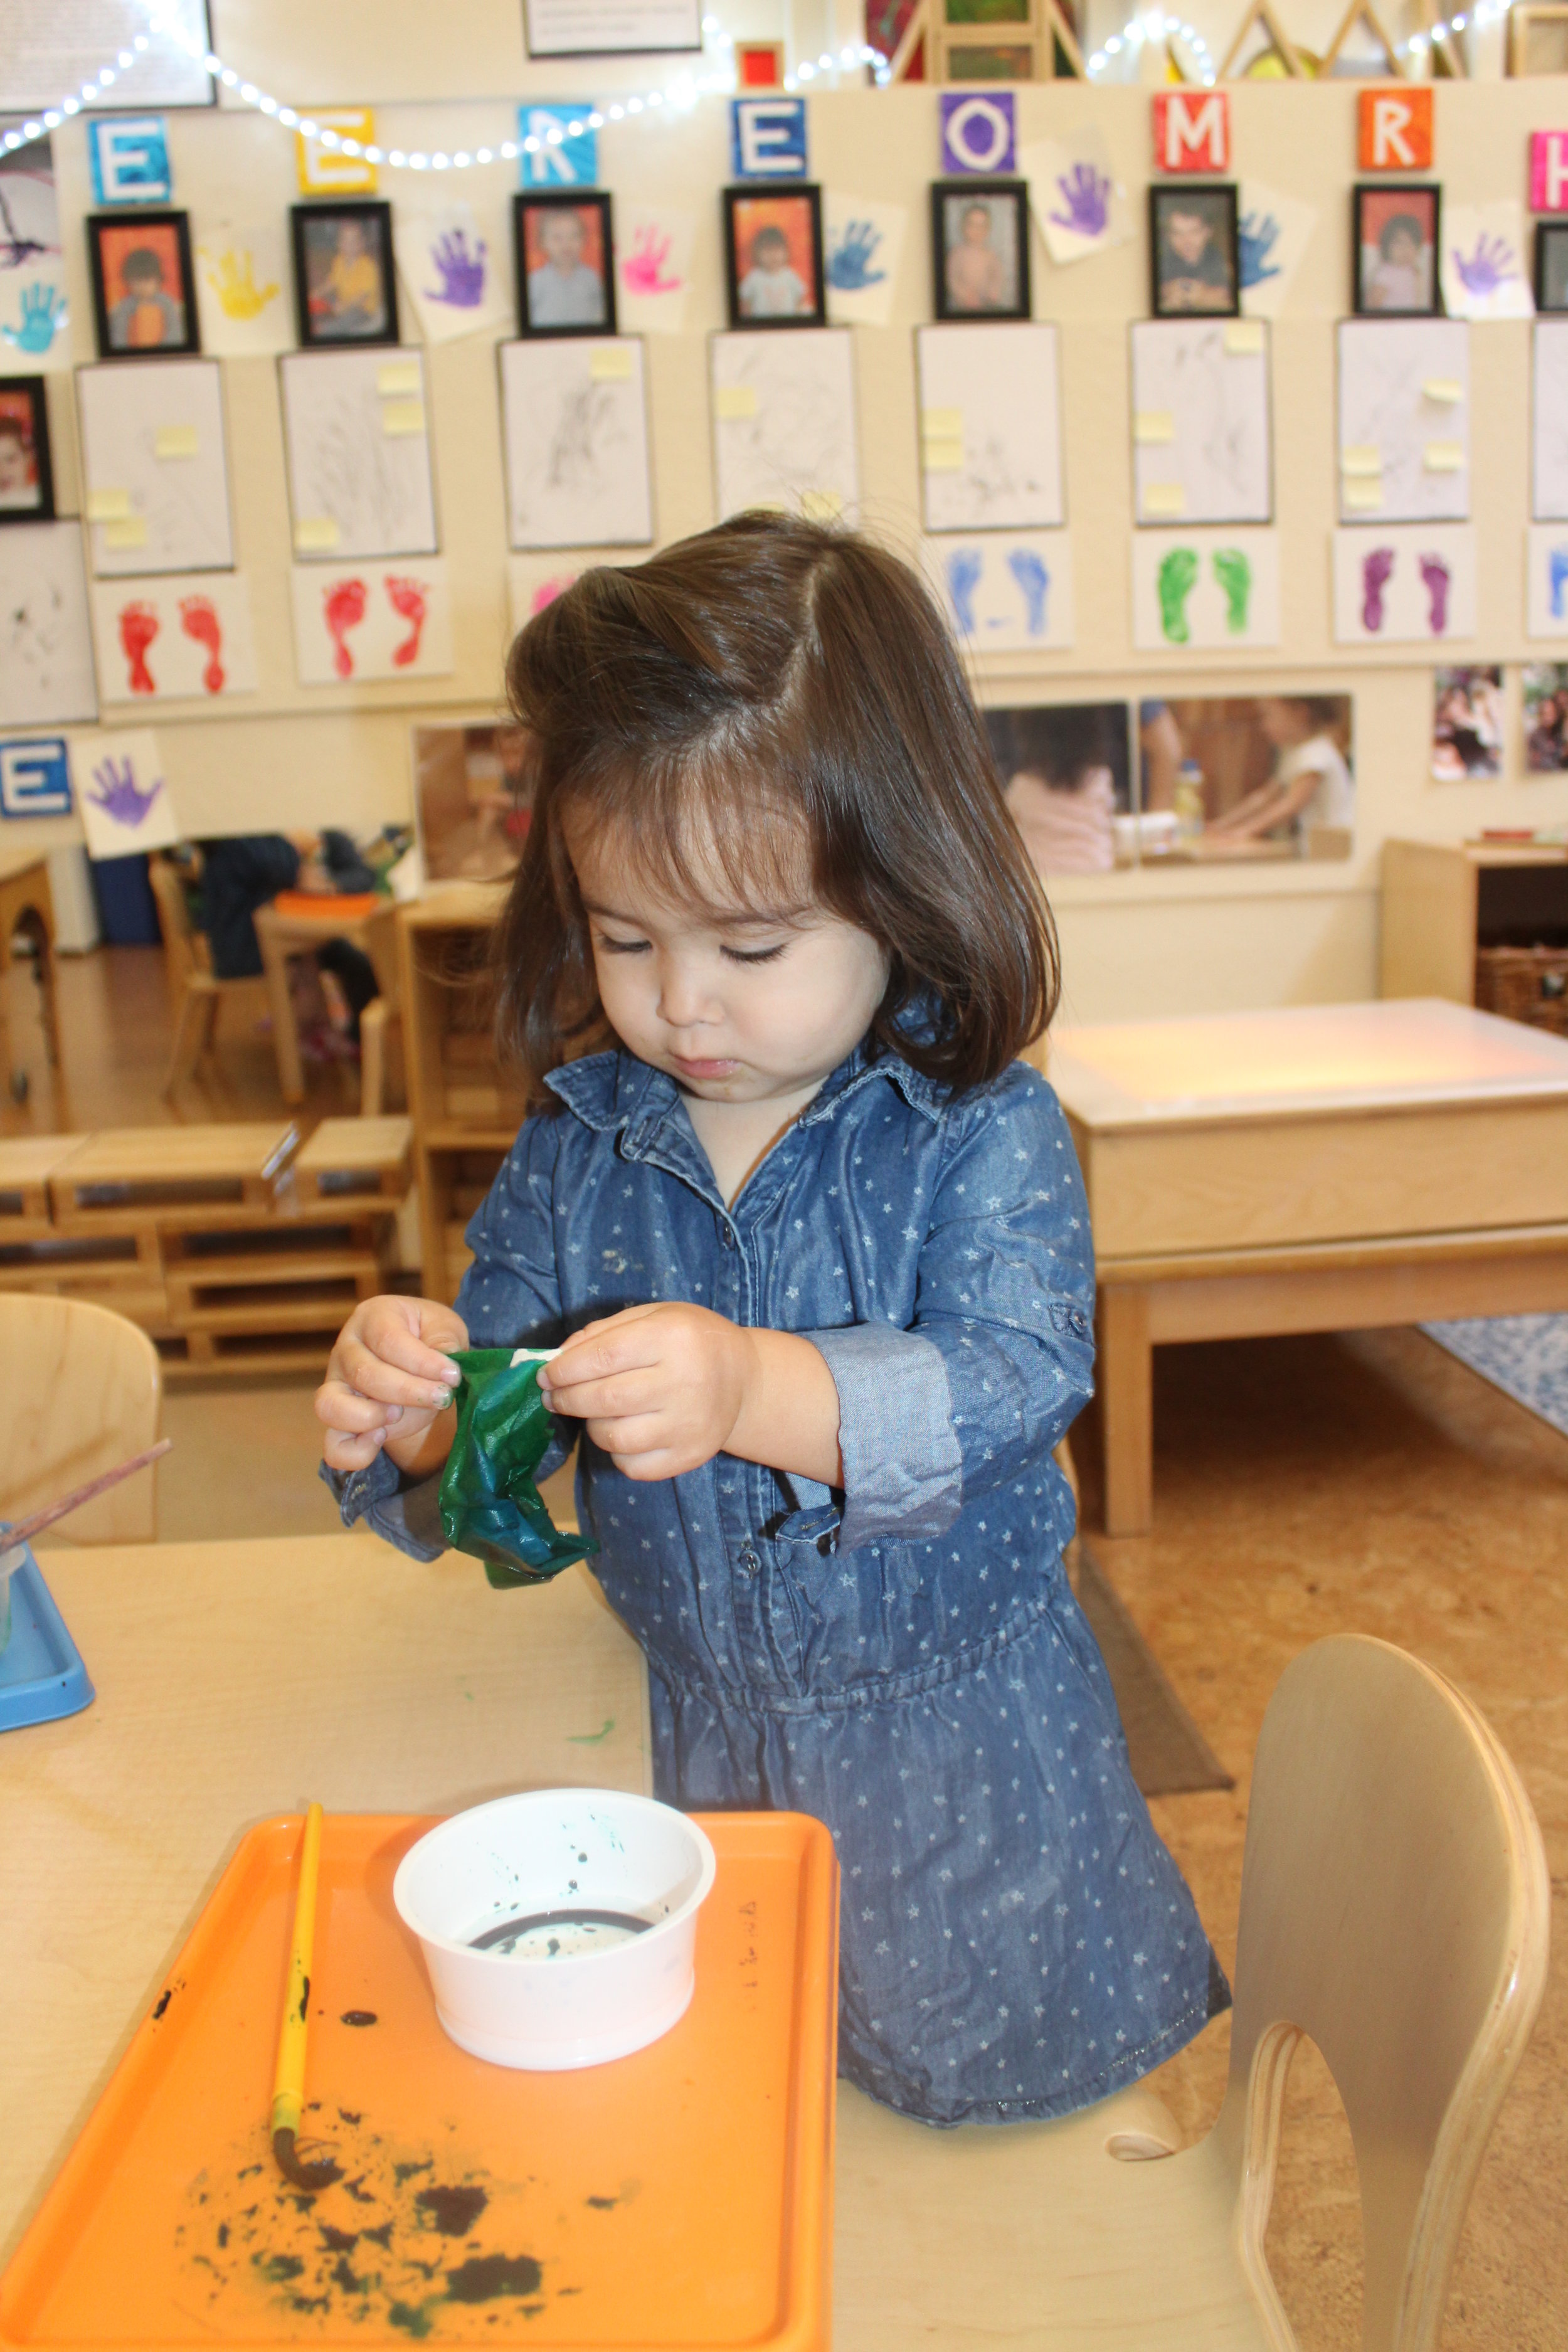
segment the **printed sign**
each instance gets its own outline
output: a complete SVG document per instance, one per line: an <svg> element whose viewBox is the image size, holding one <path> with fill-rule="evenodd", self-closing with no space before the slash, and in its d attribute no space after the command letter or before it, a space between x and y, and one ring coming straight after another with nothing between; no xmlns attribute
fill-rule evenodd
<svg viewBox="0 0 1568 2352"><path fill-rule="evenodd" d="M1533 213L1558 214L1568 210L1568 131L1545 131L1531 132L1530 153L1530 206Z"/></svg>
<svg viewBox="0 0 1568 2352"><path fill-rule="evenodd" d="M321 146L296 132L296 154L299 187L302 195L374 193L377 184L376 167L361 157ZM374 110L367 108L313 109L310 119L326 129L365 145L375 142Z"/></svg>
<svg viewBox="0 0 1568 2352"><path fill-rule="evenodd" d="M736 179L805 179L807 172L805 101L798 98L738 98L731 101L731 171Z"/></svg>
<svg viewBox="0 0 1568 2352"><path fill-rule="evenodd" d="M1363 170L1396 172L1429 168L1433 159L1433 90L1430 85L1364 90L1358 95L1359 136L1358 163Z"/></svg>
<svg viewBox="0 0 1568 2352"><path fill-rule="evenodd" d="M89 154L94 198L99 205L168 204L174 194L164 121L161 115L93 119L87 123Z"/></svg>
<svg viewBox="0 0 1568 2352"><path fill-rule="evenodd" d="M1008 174L1014 171L1016 153L1016 103L1013 92L984 94L943 92L941 98L942 168L945 174Z"/></svg>
<svg viewBox="0 0 1568 2352"><path fill-rule="evenodd" d="M66 739L57 736L16 739L0 741L0 814L8 819L69 815L72 808L68 753Z"/></svg>
<svg viewBox="0 0 1568 2352"><path fill-rule="evenodd" d="M524 142L531 137L543 143L531 152L525 150L521 158L521 183L526 187L573 185L594 186L597 179L597 140L595 131L586 127L586 118L594 110L592 100L578 103L521 104L518 110L519 140ZM569 126L577 125L575 136L569 135Z"/></svg>
<svg viewBox="0 0 1568 2352"><path fill-rule="evenodd" d="M1201 92L1173 90L1157 93L1152 100L1154 168L1165 173L1220 173L1228 170L1230 154L1227 94L1223 91Z"/></svg>

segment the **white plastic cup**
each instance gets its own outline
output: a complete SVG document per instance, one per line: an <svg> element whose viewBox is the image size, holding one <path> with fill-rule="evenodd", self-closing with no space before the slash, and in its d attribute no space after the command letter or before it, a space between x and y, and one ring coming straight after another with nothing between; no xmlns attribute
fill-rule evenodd
<svg viewBox="0 0 1568 2352"><path fill-rule="evenodd" d="M392 1890L397 1911L421 1944L442 2028L462 2049L491 2063L539 2072L598 2065L644 2047L672 2029L694 1993L697 1913L714 1883L716 1864L710 1842L689 1816L646 1798L601 1790L552 1790L511 1795L450 1818L416 1843L400 1863ZM581 1949L563 1933L555 1954L542 1953L537 1934L519 1951L475 1948L477 1939L514 1920L604 1912L649 1923L623 1940Z"/></svg>

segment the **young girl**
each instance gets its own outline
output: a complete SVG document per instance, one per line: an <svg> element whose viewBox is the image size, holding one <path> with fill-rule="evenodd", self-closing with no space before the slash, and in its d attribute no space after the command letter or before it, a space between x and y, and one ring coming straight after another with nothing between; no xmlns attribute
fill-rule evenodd
<svg viewBox="0 0 1568 2352"><path fill-rule="evenodd" d="M1228 1998L1191 1899L1135 1789L1101 1659L1062 1573L1073 1505L1050 1452L1090 1391L1093 1276L1085 1201L1067 1128L1048 1086L1014 1057L1043 1031L1056 1000L1055 944L961 670L934 607L909 569L860 539L768 515L746 515L633 568L592 570L527 625L511 648L508 683L534 761L534 821L499 937L501 1035L521 1049L540 1100L468 1234L475 1255L456 1306L390 1297L357 1307L337 1342L317 1407L341 1507L422 1559L442 1550L434 1480L451 1442L449 1348L565 1342L545 1376L563 1451L579 1436L578 1506L605 1590L647 1654L658 1794L681 1807L798 1808L830 1824L843 1870L840 2064L870 2095L937 2123L1052 2116L1106 2095L1180 2048Z"/></svg>

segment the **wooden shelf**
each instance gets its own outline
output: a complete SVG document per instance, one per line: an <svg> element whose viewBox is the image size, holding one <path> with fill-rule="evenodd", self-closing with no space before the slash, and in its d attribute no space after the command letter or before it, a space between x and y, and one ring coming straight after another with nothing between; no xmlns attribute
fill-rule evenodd
<svg viewBox="0 0 1568 2352"><path fill-rule="evenodd" d="M424 1293L450 1302L469 1260L462 1234L515 1138L525 1110L520 1088L509 1087L499 1069L490 1034L487 964L489 934L506 899L506 886L462 885L444 888L399 911L398 939L408 1096L414 1129L414 1171L419 1192Z"/></svg>
<svg viewBox="0 0 1568 2352"><path fill-rule="evenodd" d="M1476 952L1481 946L1531 945L1552 933L1568 942L1568 845L1480 841L1452 845L1388 840L1383 851L1381 992L1384 997L1441 997L1464 1005L1476 1003Z"/></svg>

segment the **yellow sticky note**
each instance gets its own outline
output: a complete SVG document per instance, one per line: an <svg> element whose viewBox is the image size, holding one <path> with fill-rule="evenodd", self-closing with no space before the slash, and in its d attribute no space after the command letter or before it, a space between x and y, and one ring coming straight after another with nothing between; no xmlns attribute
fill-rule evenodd
<svg viewBox="0 0 1568 2352"><path fill-rule="evenodd" d="M1381 478L1350 478L1343 482L1342 490L1342 503L1346 511L1382 509L1384 494Z"/></svg>
<svg viewBox="0 0 1568 2352"><path fill-rule="evenodd" d="M758 404L755 386L748 383L718 386L715 394L715 414L721 419L750 418L756 415Z"/></svg>
<svg viewBox="0 0 1568 2352"><path fill-rule="evenodd" d="M104 526L104 546L110 551L125 551L146 546L148 540L148 528L145 517L139 515L130 515L106 522Z"/></svg>
<svg viewBox="0 0 1568 2352"><path fill-rule="evenodd" d="M921 416L921 430L924 439L939 441L962 440L963 433L963 411L959 407L925 408Z"/></svg>
<svg viewBox="0 0 1568 2352"><path fill-rule="evenodd" d="M1184 513L1185 504L1184 488L1181 483L1159 482L1145 486L1142 495L1142 511L1147 517L1179 518Z"/></svg>
<svg viewBox="0 0 1568 2352"><path fill-rule="evenodd" d="M90 522L107 523L128 517L132 513L129 490L122 488L101 488L88 492L86 502L86 517Z"/></svg>
<svg viewBox="0 0 1568 2352"><path fill-rule="evenodd" d="M833 521L843 513L844 504L843 495L835 489L804 490L801 499L801 511L805 519L820 522Z"/></svg>
<svg viewBox="0 0 1568 2352"><path fill-rule="evenodd" d="M630 342L595 344L590 354L590 376L593 381L629 381L633 374L634 352Z"/></svg>
<svg viewBox="0 0 1568 2352"><path fill-rule="evenodd" d="M336 519L329 516L301 518L296 524L294 533L294 547L301 551L333 550L341 543L341 528Z"/></svg>
<svg viewBox="0 0 1568 2352"><path fill-rule="evenodd" d="M1434 404L1447 405L1458 404L1463 398L1463 386L1458 379L1434 378L1424 381L1422 388L1424 397Z"/></svg>
<svg viewBox="0 0 1568 2352"><path fill-rule="evenodd" d="M1226 321L1223 331L1223 348L1226 356L1261 355L1265 348L1264 324L1260 320L1235 319Z"/></svg>
<svg viewBox="0 0 1568 2352"><path fill-rule="evenodd" d="M1383 467L1381 450L1376 445L1351 445L1341 449L1341 474L1347 478L1381 477Z"/></svg>
<svg viewBox="0 0 1568 2352"><path fill-rule="evenodd" d="M964 448L962 440L928 440L922 443L922 466L927 472L962 471L964 464Z"/></svg>
<svg viewBox="0 0 1568 2352"><path fill-rule="evenodd" d="M198 455L198 433L195 425L165 425L155 429L154 454L158 460L194 458Z"/></svg>
<svg viewBox="0 0 1568 2352"><path fill-rule="evenodd" d="M1135 414L1133 424L1133 436L1136 444L1146 445L1172 444L1175 438L1173 413L1158 411L1142 411Z"/></svg>
<svg viewBox="0 0 1568 2352"><path fill-rule="evenodd" d="M418 394L422 392L421 362L416 358L384 362L377 370L377 392L383 397L410 394Z"/></svg>
<svg viewBox="0 0 1568 2352"><path fill-rule="evenodd" d="M1423 456L1424 468L1429 472L1457 472L1462 469L1465 458L1464 444L1457 441L1433 441L1425 446Z"/></svg>
<svg viewBox="0 0 1568 2352"><path fill-rule="evenodd" d="M386 400L382 408L382 429L384 436L393 436L423 434L426 428L426 414L423 402L418 399Z"/></svg>

